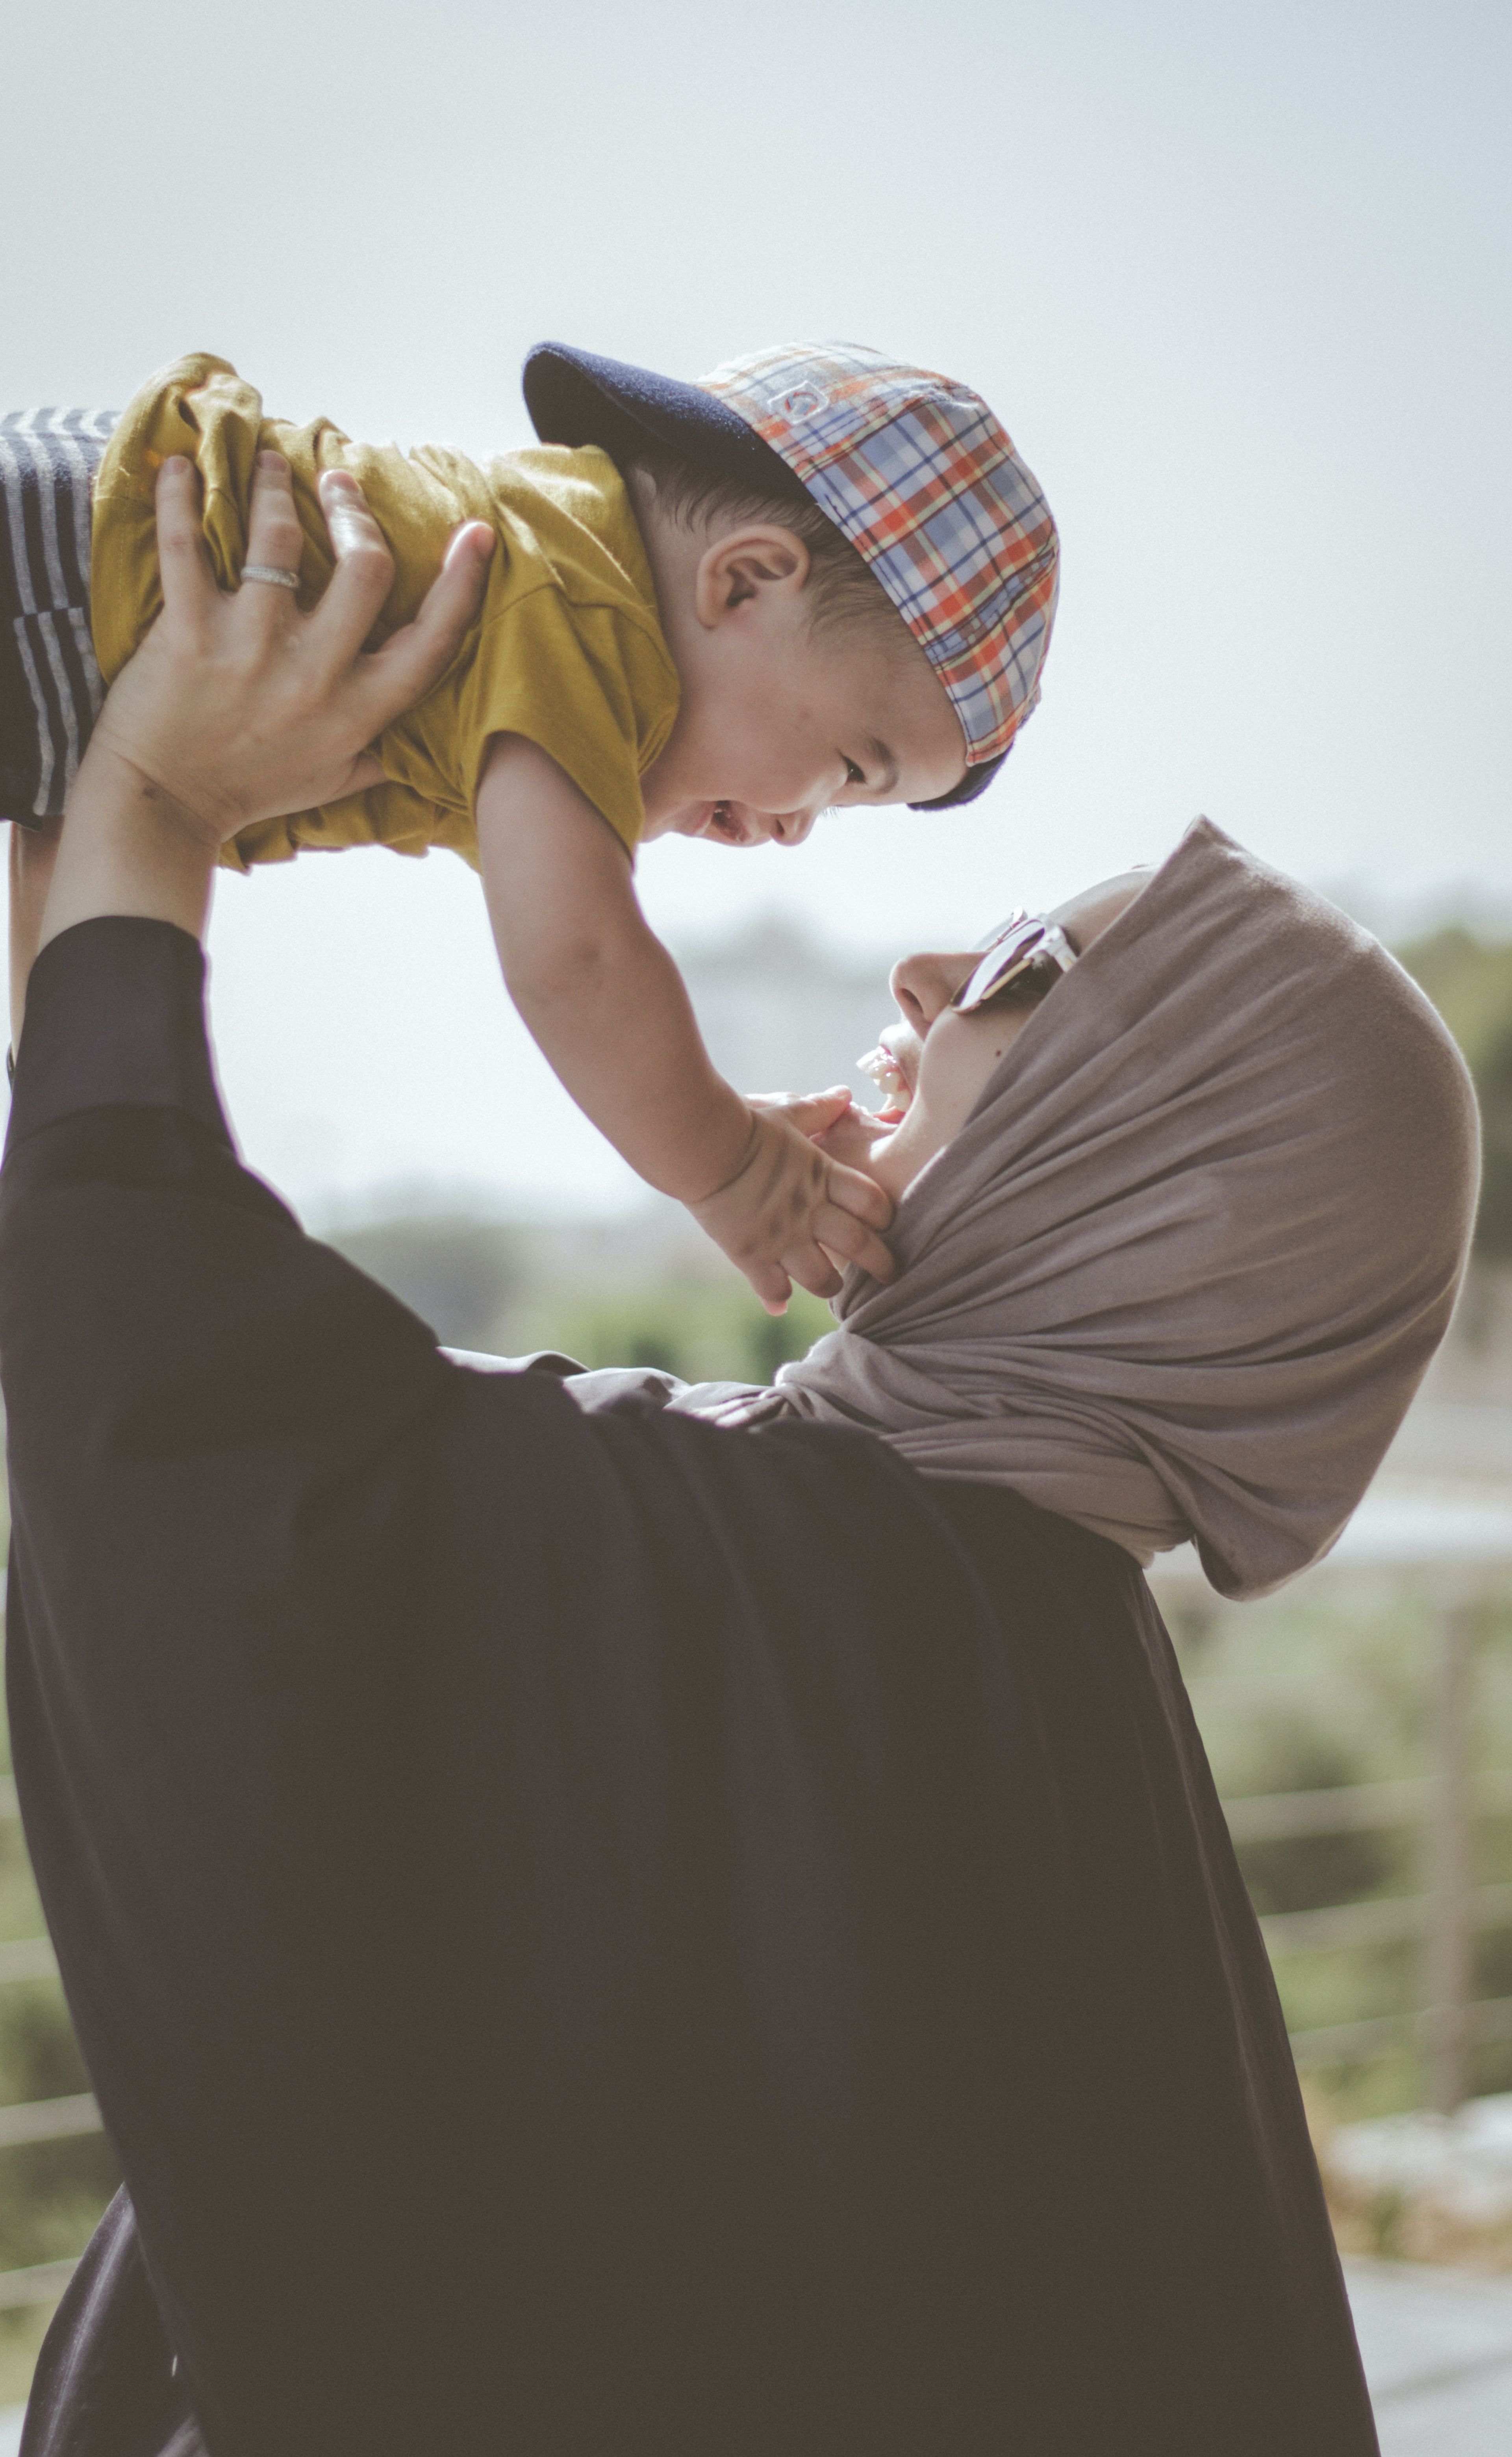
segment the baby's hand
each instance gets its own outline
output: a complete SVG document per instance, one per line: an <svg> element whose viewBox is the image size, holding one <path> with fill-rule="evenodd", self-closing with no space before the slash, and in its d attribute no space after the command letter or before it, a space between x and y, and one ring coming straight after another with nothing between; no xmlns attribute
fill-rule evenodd
<svg viewBox="0 0 1512 2457"><path fill-rule="evenodd" d="M852 1101L833 1124L815 1137L818 1147L833 1160L868 1175L873 1174L875 1161L896 1132L900 1122L896 1116L885 1120Z"/></svg>
<svg viewBox="0 0 1512 2457"><path fill-rule="evenodd" d="M736 1176L710 1196L688 1207L703 1228L746 1275L770 1313L784 1312L794 1280L820 1297L832 1296L842 1285L837 1262L853 1261L881 1282L894 1277L894 1261L877 1231L889 1225L892 1205L875 1182L829 1158L811 1139L828 1131L849 1105L849 1092L843 1088L822 1095L751 1100L752 1127L745 1160Z"/></svg>

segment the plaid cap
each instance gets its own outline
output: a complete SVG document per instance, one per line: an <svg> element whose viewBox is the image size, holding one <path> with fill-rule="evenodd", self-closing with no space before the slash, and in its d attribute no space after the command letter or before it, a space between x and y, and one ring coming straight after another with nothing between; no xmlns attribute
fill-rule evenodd
<svg viewBox="0 0 1512 2457"><path fill-rule="evenodd" d="M700 380L700 387L739 415L800 480L809 495L866 561L936 671L962 725L970 767L1000 759L1039 697L1039 677L1053 623L1058 581L1058 535L1043 492L988 405L969 388L936 374L892 361L862 344L781 345L728 361Z"/></svg>

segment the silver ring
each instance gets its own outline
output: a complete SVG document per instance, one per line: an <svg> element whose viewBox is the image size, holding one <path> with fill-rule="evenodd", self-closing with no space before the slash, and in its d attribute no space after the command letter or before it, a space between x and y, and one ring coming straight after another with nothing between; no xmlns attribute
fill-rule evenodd
<svg viewBox="0 0 1512 2457"><path fill-rule="evenodd" d="M279 586L296 591L300 585L298 572L260 564L246 564L239 574L241 582L255 582Z"/></svg>

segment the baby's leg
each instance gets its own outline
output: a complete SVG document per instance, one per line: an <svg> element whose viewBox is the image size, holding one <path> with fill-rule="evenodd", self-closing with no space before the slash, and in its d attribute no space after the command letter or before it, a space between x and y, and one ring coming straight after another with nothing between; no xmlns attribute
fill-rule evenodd
<svg viewBox="0 0 1512 2457"><path fill-rule="evenodd" d="M41 408L0 416L0 815L32 827L61 814L104 695L90 624L90 547L92 483L115 419L113 412Z"/></svg>

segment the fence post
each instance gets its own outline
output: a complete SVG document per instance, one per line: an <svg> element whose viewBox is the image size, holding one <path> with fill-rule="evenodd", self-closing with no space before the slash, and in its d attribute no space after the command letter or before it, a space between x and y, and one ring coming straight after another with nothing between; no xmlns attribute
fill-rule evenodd
<svg viewBox="0 0 1512 2457"><path fill-rule="evenodd" d="M1433 1806L1427 1838L1429 1911L1426 1963L1428 2080L1430 2107L1445 2116L1453 2115L1466 2097L1472 1967L1469 1745L1470 1692L1477 1614L1474 1601L1462 1591L1444 1590L1437 1621L1433 1691Z"/></svg>

